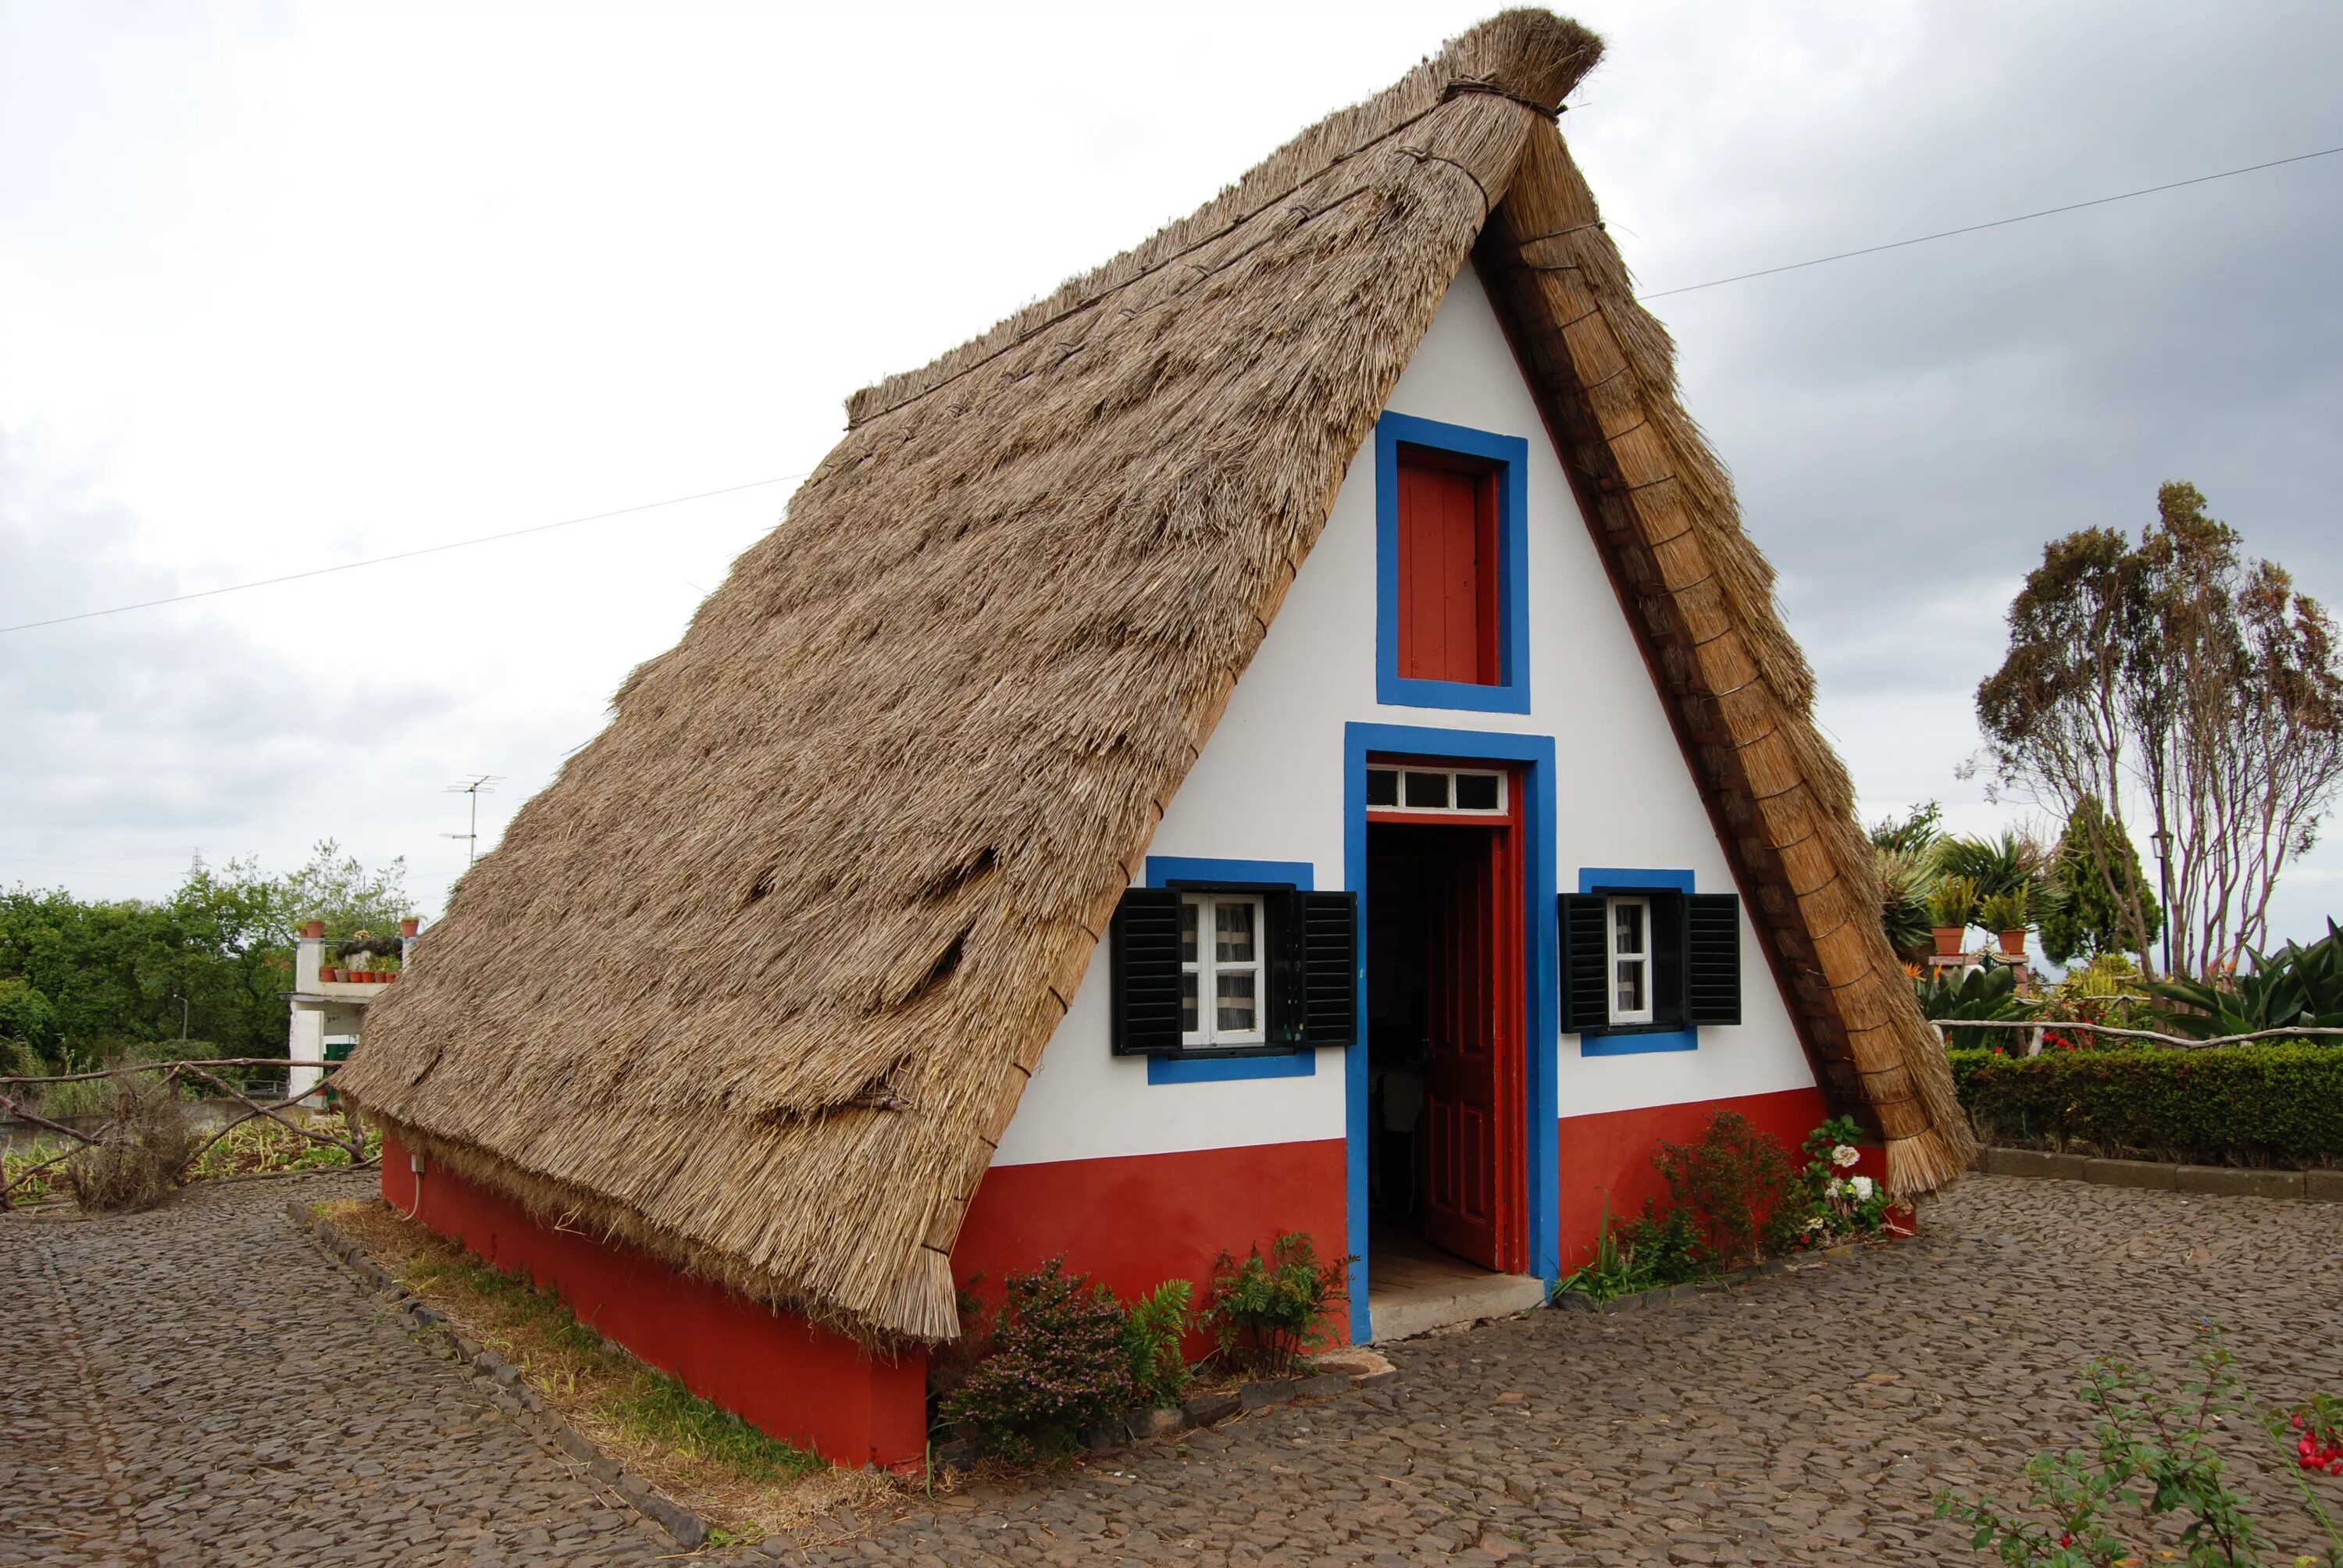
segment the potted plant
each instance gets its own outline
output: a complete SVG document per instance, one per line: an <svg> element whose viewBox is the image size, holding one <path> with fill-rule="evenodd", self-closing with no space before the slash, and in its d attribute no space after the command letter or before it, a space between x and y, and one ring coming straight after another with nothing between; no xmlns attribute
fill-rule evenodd
<svg viewBox="0 0 2343 1568"><path fill-rule="evenodd" d="M1947 877L1940 879L1926 900L1937 956L1949 958L1960 955L1966 929L1977 900L1975 879L1966 877Z"/></svg>
<svg viewBox="0 0 2343 1568"><path fill-rule="evenodd" d="M1985 898L1980 911L1980 920L1986 929L1997 932L2002 954L2006 957L2023 957L2026 940L2030 926L2027 892L2022 884Z"/></svg>

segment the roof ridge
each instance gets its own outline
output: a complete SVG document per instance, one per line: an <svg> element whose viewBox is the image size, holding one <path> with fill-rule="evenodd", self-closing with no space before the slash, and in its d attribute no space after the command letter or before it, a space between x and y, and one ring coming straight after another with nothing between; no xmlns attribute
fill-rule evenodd
<svg viewBox="0 0 2343 1568"><path fill-rule="evenodd" d="M1552 118L1561 112L1563 98L1600 59L1600 38L1574 22L1537 8L1503 11L1455 37L1392 85L1365 100L1329 115L1281 146L1202 206L1105 263L1065 281L1055 290L923 366L892 375L857 391L845 401L850 429L913 402L1251 221L1334 168L1414 125L1463 92L1503 95Z"/></svg>

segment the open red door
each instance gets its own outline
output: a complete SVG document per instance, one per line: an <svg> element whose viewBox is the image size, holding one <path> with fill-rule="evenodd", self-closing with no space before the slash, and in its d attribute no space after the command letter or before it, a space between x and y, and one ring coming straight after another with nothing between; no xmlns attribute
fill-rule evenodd
<svg viewBox="0 0 2343 1568"><path fill-rule="evenodd" d="M1517 1273L1524 1265L1523 1140L1523 1064L1520 1027L1520 894L1514 861L1519 832L1509 826L1450 829L1438 835L1450 848L1432 863L1425 887L1429 943L1426 1006L1428 1064L1422 1154L1423 1236L1433 1245L1493 1271Z"/></svg>

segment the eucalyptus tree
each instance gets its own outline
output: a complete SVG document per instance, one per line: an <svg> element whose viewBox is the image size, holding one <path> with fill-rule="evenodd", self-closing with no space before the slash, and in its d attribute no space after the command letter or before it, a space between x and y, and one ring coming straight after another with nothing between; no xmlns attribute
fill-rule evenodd
<svg viewBox="0 0 2343 1568"><path fill-rule="evenodd" d="M2244 557L2236 530L2208 516L2197 487L2176 481L2159 488L2157 518L2135 546L2120 530L2090 528L2049 542L2008 610L2009 644L2002 667L1977 688L1977 713L1999 779L2083 827L2080 858L2120 925L2123 946L2149 960L2158 918L2141 879L2126 874L2132 811L2143 812L2164 873L2167 968L2185 973L2233 965L2240 953L2266 944L2268 900L2288 862L2310 848L2343 770L2343 684L2330 618L2278 564Z"/></svg>

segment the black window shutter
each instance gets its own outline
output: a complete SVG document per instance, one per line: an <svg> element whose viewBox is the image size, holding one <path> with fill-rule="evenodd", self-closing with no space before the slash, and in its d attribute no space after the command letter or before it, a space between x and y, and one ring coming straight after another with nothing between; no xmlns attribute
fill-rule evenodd
<svg viewBox="0 0 2343 1568"><path fill-rule="evenodd" d="M1740 903L1737 894L1708 894L1688 896L1684 969L1687 1021L1694 1025L1737 1025L1742 1021Z"/></svg>
<svg viewBox="0 0 2343 1568"><path fill-rule="evenodd" d="M1654 890L1646 895L1649 918L1649 940L1652 969L1650 979L1654 1026L1683 1027L1689 1021L1687 988L1688 915L1689 896L1674 890Z"/></svg>
<svg viewBox="0 0 2343 1568"><path fill-rule="evenodd" d="M1302 919L1302 1043L1311 1046L1349 1046L1357 1040L1358 949L1358 894L1354 891L1304 891L1296 895Z"/></svg>
<svg viewBox="0 0 2343 1568"><path fill-rule="evenodd" d="M1119 1055L1177 1052L1182 1047L1181 1008L1181 894L1175 890L1132 888L1124 892L1111 925L1111 1016L1112 1052Z"/></svg>
<svg viewBox="0 0 2343 1568"><path fill-rule="evenodd" d="M1564 894L1560 896L1561 1031L1584 1033L1609 1026L1607 900L1598 894Z"/></svg>

